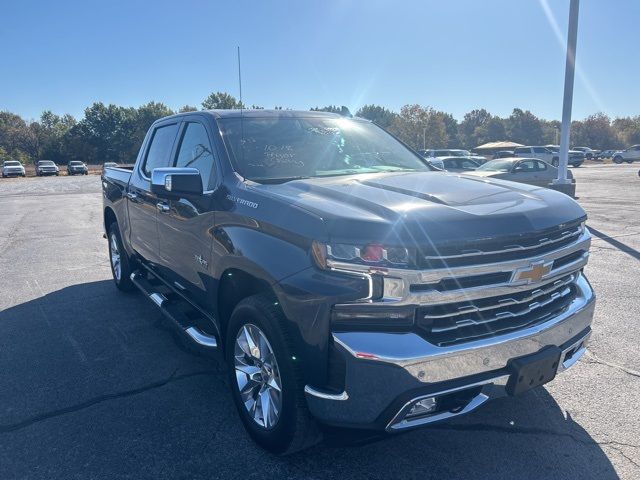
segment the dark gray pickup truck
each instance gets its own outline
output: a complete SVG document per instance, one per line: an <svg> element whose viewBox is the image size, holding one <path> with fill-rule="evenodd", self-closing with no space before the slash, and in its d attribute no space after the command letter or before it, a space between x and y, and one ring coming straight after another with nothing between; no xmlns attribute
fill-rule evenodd
<svg viewBox="0 0 640 480"><path fill-rule="evenodd" d="M326 425L397 432L468 413L495 396L518 394L552 380L582 357L590 334L595 297L583 271L589 255L590 238L584 210L566 195L543 188L438 171L392 136L366 120L319 112L229 110L185 113L161 119L148 132L133 169L107 168L103 172L104 220L114 280L120 290L140 289L195 347L223 352L234 401L244 426L258 444L276 453L287 453L314 444Z"/></svg>

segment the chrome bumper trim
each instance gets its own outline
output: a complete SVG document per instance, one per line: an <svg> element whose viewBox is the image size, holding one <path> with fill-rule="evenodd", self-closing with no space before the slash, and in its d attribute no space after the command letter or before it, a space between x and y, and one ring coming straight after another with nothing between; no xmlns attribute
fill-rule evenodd
<svg viewBox="0 0 640 480"><path fill-rule="evenodd" d="M588 328L592 320L595 297L586 279L581 274L576 281L578 292L576 297L564 312L543 323L493 337L442 347L435 346L414 333L364 332L333 332L334 342L356 359L392 364L402 367L414 377L423 382L434 383L505 368L509 359L533 353L548 345L561 345Z"/></svg>
<svg viewBox="0 0 640 480"><path fill-rule="evenodd" d="M489 385L506 386L510 375L502 375L493 378L478 382L471 383L463 386L413 398L403 406L387 425L386 430L389 432L397 431L449 419L461 415L471 412L489 400L491 397L485 393L480 393L476 396L462 409L458 411L448 411L408 420L404 418L412 406L412 405L421 400L427 398L438 397L452 393L476 387Z"/></svg>
<svg viewBox="0 0 640 480"><path fill-rule="evenodd" d="M505 388L509 379L510 375L506 374L500 376L454 388L416 397L407 402L403 406L387 425L386 431L393 432L453 418L470 412L478 408L488 400L506 395ZM484 387L482 391L474 397L461 410L441 412L428 416L405 419L407 414L416 402L426 398L436 397L480 386ZM571 345L562 351L559 364L557 370L557 374L565 371L575 364L586 353L586 345L591 333L589 332ZM567 359L568 354L572 355Z"/></svg>
<svg viewBox="0 0 640 480"><path fill-rule="evenodd" d="M344 401L350 399L346 391L339 394L333 394L321 391L314 388L308 385L306 385L304 389L305 393L321 399L328 400L340 401Z"/></svg>

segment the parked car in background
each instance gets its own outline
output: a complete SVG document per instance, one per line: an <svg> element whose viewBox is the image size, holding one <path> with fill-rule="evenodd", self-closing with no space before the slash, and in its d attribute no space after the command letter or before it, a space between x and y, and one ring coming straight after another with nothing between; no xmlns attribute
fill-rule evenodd
<svg viewBox="0 0 640 480"><path fill-rule="evenodd" d="M501 150L503 151L498 151L493 155L493 159L506 158L511 158L515 156L514 151L508 150Z"/></svg>
<svg viewBox="0 0 640 480"><path fill-rule="evenodd" d="M78 174L83 175L88 175L88 169L85 163L80 161L70 161L67 166L67 175L76 175Z"/></svg>
<svg viewBox="0 0 640 480"><path fill-rule="evenodd" d="M596 158L603 159L612 158L615 153L618 150L610 149L606 149L608 150L604 150L599 153Z"/></svg>
<svg viewBox="0 0 640 480"><path fill-rule="evenodd" d="M624 150L616 151L613 155L613 161L618 164L625 162L632 163L637 160L640 160L640 145L634 145Z"/></svg>
<svg viewBox="0 0 640 480"><path fill-rule="evenodd" d="M463 157L440 157L427 160L436 167L451 172L464 172L476 170L481 165L471 159Z"/></svg>
<svg viewBox="0 0 640 480"><path fill-rule="evenodd" d="M570 150L583 152L585 156L585 159L590 160L596 158L600 151L591 149L592 148L586 147L574 147Z"/></svg>
<svg viewBox="0 0 640 480"><path fill-rule="evenodd" d="M104 169L104 168L117 167L115 168L119 167L118 163L114 162L105 162L103 165L103 171Z"/></svg>
<svg viewBox="0 0 640 480"><path fill-rule="evenodd" d="M35 165L35 171L37 176L54 175L59 175L59 169L57 165L53 161L49 160L38 160Z"/></svg>
<svg viewBox="0 0 640 480"><path fill-rule="evenodd" d="M512 181L522 183L544 187L548 187L551 182L557 178L558 172L557 168L541 160L534 158L514 158L510 159L503 159L491 160L469 174L480 176ZM572 173L568 170L567 175L574 182Z"/></svg>
<svg viewBox="0 0 640 480"><path fill-rule="evenodd" d="M532 146L518 147L514 149L514 154L516 157L527 158L536 158L557 167L559 164L559 147L552 145L545 146ZM585 157L583 152L569 150L569 164L574 167L580 167L584 161Z"/></svg>
<svg viewBox="0 0 640 480"><path fill-rule="evenodd" d="M484 156L476 155L471 152L467 150L461 149L429 149L427 150L420 150L419 153L426 158L449 157L462 157L471 159L477 163L481 164L486 162L487 160Z"/></svg>
<svg viewBox="0 0 640 480"><path fill-rule="evenodd" d="M20 176L25 177L26 174L25 169L21 162L13 160L8 160L3 162L2 171L2 177L5 178L12 176Z"/></svg>

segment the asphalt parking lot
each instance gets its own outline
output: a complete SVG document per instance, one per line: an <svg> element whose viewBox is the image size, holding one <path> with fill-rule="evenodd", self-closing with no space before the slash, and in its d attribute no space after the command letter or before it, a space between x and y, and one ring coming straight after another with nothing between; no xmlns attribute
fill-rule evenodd
<svg viewBox="0 0 640 480"><path fill-rule="evenodd" d="M502 398L457 421L369 443L335 431L326 443L287 458L276 458L255 447L243 430L233 406L220 365L213 359L193 355L178 342L158 311L141 296L120 294L112 284L105 241L102 237L100 179L96 176L0 180L0 479L290 478L318 479L541 478L640 479L640 292L640 165L592 165L572 170L578 182L579 201L588 212L594 243L587 274L598 295L591 346L583 360L552 383L517 398Z"/></svg>

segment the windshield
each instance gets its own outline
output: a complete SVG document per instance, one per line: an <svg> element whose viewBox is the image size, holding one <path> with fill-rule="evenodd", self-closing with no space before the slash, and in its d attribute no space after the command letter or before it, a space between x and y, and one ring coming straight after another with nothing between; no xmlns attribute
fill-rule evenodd
<svg viewBox="0 0 640 480"><path fill-rule="evenodd" d="M53 161L40 161L39 164L41 166L52 166L54 165Z"/></svg>
<svg viewBox="0 0 640 480"><path fill-rule="evenodd" d="M74 161L70 162L70 165L73 166L82 166L83 164L82 162L78 161Z"/></svg>
<svg viewBox="0 0 640 480"><path fill-rule="evenodd" d="M506 172L510 171L513 162L509 160L492 160L478 167L477 171L499 171Z"/></svg>
<svg viewBox="0 0 640 480"><path fill-rule="evenodd" d="M3 166L19 166L21 165L20 162L16 161L5 161L3 164Z"/></svg>
<svg viewBox="0 0 640 480"><path fill-rule="evenodd" d="M300 178L345 175L351 174L385 172L429 170L425 163L416 155L380 128L371 123L344 118L278 117L244 118L233 117L219 120L220 128L231 155L236 170L246 178L259 182L276 182Z"/></svg>

